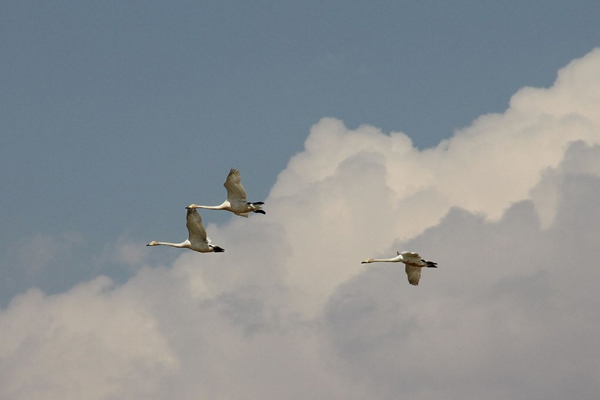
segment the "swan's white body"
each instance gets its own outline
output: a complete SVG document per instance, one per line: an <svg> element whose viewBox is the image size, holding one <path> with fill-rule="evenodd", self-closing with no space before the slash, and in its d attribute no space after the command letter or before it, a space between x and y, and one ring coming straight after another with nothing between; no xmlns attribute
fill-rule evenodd
<svg viewBox="0 0 600 400"><path fill-rule="evenodd" d="M396 257L385 259L367 259L361 262L363 263L382 262L401 262L405 264L405 269L410 285L418 285L421 275L421 269L424 267L433 268L437 268L437 263L422 259L418 253L405 251L403 252L398 252Z"/></svg>
<svg viewBox="0 0 600 400"><path fill-rule="evenodd" d="M187 220L186 224L189 234L189 238L181 243L175 243L152 241L146 245L149 246L165 245L180 248L187 248L201 253L216 252L224 252L223 248L211 244L211 239L207 236L206 231L202 223L202 219L197 210L191 208L187 210Z"/></svg>
<svg viewBox="0 0 600 400"><path fill-rule="evenodd" d="M263 202L259 202L251 203L247 202L247 195L245 190L241 183L241 175L239 170L232 168L229 173L224 185L227 191L227 198L220 206L207 206L192 204L187 207L193 209L200 208L214 210L226 210L232 212L237 215L247 218L249 212L265 214L266 213L262 209Z"/></svg>

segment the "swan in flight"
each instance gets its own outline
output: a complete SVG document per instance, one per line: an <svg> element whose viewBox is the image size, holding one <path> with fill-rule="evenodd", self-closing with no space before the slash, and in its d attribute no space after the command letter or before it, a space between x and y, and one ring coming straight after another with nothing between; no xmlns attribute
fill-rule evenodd
<svg viewBox="0 0 600 400"><path fill-rule="evenodd" d="M403 252L398 252L396 257L385 259L367 259L361 262L363 263L382 262L401 262L405 264L405 270L408 277L408 280L411 285L418 285L421 274L421 270L423 267L432 268L437 268L437 263L422 259L418 253L405 251Z"/></svg>
<svg viewBox="0 0 600 400"><path fill-rule="evenodd" d="M224 185L227 191L227 198L220 206L207 206L192 204L185 208L192 209L200 208L214 210L226 210L232 212L237 215L247 218L249 212L264 214L267 214L262 209L263 202L255 202L253 203L247 202L247 197L246 192L241 183L241 175L238 169L232 168L229 173Z"/></svg>
<svg viewBox="0 0 600 400"><path fill-rule="evenodd" d="M199 214L196 209L187 209L187 220L186 224L189 234L189 238L181 243L175 243L152 241L146 245L149 246L165 245L180 248L187 248L201 253L216 252L224 252L224 249L218 246L211 244L211 239L207 236L206 231L203 225L201 216Z"/></svg>

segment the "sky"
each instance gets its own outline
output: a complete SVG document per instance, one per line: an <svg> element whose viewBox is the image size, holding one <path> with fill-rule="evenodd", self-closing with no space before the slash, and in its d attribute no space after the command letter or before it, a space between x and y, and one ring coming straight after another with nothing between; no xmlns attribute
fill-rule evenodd
<svg viewBox="0 0 600 400"><path fill-rule="evenodd" d="M600 4L592 1L472 2L327 1L323 2L224 1L219 2L4 2L0 16L0 181L3 189L0 204L0 399L366 399L595 399L600 389L600 296L597 292L600 224L600 31L597 26ZM217 205L225 199L224 181L231 166L239 169L250 201L264 201L267 214L240 218L222 211L200 211L213 242L227 250L217 255L146 245L151 240L178 242L187 238L184 207L191 203ZM362 259L392 257L399 250L417 251L440 268L424 270L419 287L409 286L402 264L360 264Z"/></svg>

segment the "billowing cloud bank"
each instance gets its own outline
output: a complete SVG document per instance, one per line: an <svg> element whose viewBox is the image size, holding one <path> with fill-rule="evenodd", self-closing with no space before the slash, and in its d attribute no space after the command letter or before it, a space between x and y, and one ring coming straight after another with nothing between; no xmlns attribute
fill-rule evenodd
<svg viewBox="0 0 600 400"><path fill-rule="evenodd" d="M121 287L102 276L60 295L47 296L35 289L16 297L0 315L0 398L5 399L468 399L595 399L600 391L600 296L598 292L600 248L600 61L599 49L559 70L557 82L549 89L522 88L513 98L505 114L484 116L436 148L417 151L404 133L385 134L367 125L350 132L340 120L324 119L312 128L304 151L292 159L267 200L268 214L208 229L227 253L206 255L184 252L172 266L142 269ZM362 258L389 256L402 249L414 250L440 263L440 269L424 271L420 287L408 286L402 267L395 264L360 265Z"/></svg>

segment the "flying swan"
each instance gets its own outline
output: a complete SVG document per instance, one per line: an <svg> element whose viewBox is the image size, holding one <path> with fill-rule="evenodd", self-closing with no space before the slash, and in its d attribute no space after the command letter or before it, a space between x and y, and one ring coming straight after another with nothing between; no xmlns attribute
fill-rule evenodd
<svg viewBox="0 0 600 400"><path fill-rule="evenodd" d="M188 209L192 208L193 209L200 208L214 210L226 210L232 212L237 215L247 218L249 212L264 214L267 214L262 209L263 202L255 202L253 203L247 202L247 197L246 192L241 183L241 175L238 169L232 168L229 173L224 185L227 191L227 198L220 206L207 206L192 204L187 207Z"/></svg>
<svg viewBox="0 0 600 400"><path fill-rule="evenodd" d="M207 236L206 231L202 223L202 219L197 210L189 208L187 211L187 220L186 224L189 234L189 238L181 243L175 243L152 241L146 245L149 246L165 245L180 248L185 248L202 253L215 252L224 252L223 248L211 244L211 239Z"/></svg>
<svg viewBox="0 0 600 400"><path fill-rule="evenodd" d="M405 251L403 252L398 252L396 257L385 259L367 259L361 262L363 263L382 262L401 262L406 265L405 270L408 277L408 280L411 285L418 285L421 274L421 270L423 267L432 268L437 268L437 263L422 259L418 253Z"/></svg>

